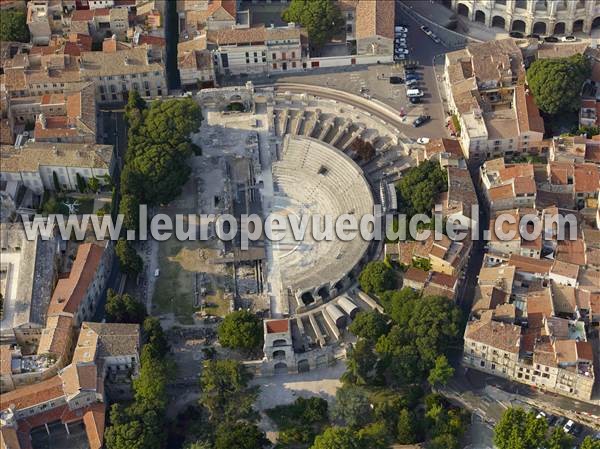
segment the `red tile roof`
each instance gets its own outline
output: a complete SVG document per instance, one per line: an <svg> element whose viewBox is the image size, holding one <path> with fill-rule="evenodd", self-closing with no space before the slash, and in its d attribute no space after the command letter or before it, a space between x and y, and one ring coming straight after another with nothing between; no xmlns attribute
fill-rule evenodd
<svg viewBox="0 0 600 449"><path fill-rule="evenodd" d="M49 315L63 311L76 314L80 305L86 294L88 289L94 278L98 267L102 258L104 248L92 243L83 243L78 248L77 255L68 278L59 280L55 288L50 304L48 312Z"/></svg>
<svg viewBox="0 0 600 449"><path fill-rule="evenodd" d="M266 321L266 325L267 333L281 333L288 332L289 328L289 321L284 319L280 319L282 320L276 320Z"/></svg>

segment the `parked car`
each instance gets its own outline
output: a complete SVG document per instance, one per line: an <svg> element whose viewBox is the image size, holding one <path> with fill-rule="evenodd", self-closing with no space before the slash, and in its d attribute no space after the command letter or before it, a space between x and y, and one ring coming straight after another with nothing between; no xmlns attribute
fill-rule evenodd
<svg viewBox="0 0 600 449"><path fill-rule="evenodd" d="M392 84L403 84L404 82L404 81L401 77L397 76L390 76L389 79L389 83Z"/></svg>
<svg viewBox="0 0 600 449"><path fill-rule="evenodd" d="M547 36L549 37L545 37L544 40L545 42L554 43L559 42L559 39L557 37L553 36Z"/></svg>
<svg viewBox="0 0 600 449"><path fill-rule="evenodd" d="M409 100L411 104L417 104L421 102L421 98L419 97L409 97Z"/></svg>
<svg viewBox="0 0 600 449"><path fill-rule="evenodd" d="M405 70L410 70L408 71L415 70L418 68L418 64L414 62L411 62L405 65Z"/></svg>
<svg viewBox="0 0 600 449"><path fill-rule="evenodd" d="M407 71L406 75L405 76L407 80L413 79L418 80L422 79L421 78L421 76L417 73L413 71Z"/></svg>
<svg viewBox="0 0 600 449"><path fill-rule="evenodd" d="M533 33L528 35L525 37L530 38L534 38L540 40L540 36L539 34L535 34Z"/></svg>
<svg viewBox="0 0 600 449"><path fill-rule="evenodd" d="M542 411L541 411L536 415L536 419L546 419L547 417L546 413Z"/></svg>
<svg viewBox="0 0 600 449"><path fill-rule="evenodd" d="M570 433L572 430L575 423L571 420L568 420L566 424L563 427L563 431L566 433Z"/></svg>
<svg viewBox="0 0 600 449"><path fill-rule="evenodd" d="M396 36L394 39L394 43L397 44L402 43L406 43L406 37L403 36L403 37Z"/></svg>
<svg viewBox="0 0 600 449"><path fill-rule="evenodd" d="M394 51L395 54L408 54L409 52L409 50L405 48L396 48Z"/></svg>
<svg viewBox="0 0 600 449"><path fill-rule="evenodd" d="M395 26L394 30L396 34L397 33L404 33L408 32L408 28L405 26Z"/></svg>
<svg viewBox="0 0 600 449"><path fill-rule="evenodd" d="M404 54L395 54L394 56L394 60L397 61L401 61L406 60L406 55Z"/></svg>
<svg viewBox="0 0 600 449"><path fill-rule="evenodd" d="M424 95L422 91L419 89L407 89L407 96L408 98L415 97L421 97Z"/></svg>
<svg viewBox="0 0 600 449"><path fill-rule="evenodd" d="M509 34L510 37L517 38L523 38L524 36L524 34L520 32L515 31L511 31Z"/></svg>
<svg viewBox="0 0 600 449"><path fill-rule="evenodd" d="M561 37L561 41L566 42L573 42L577 41L577 40L576 36L570 35L569 36L565 36Z"/></svg>
<svg viewBox="0 0 600 449"><path fill-rule="evenodd" d="M420 29L425 33L428 35L431 35L432 33L432 31L426 26L421 26Z"/></svg>
<svg viewBox="0 0 600 449"><path fill-rule="evenodd" d="M432 118L428 115L422 115L413 121L413 127L419 127L421 126L430 120Z"/></svg>
<svg viewBox="0 0 600 449"><path fill-rule="evenodd" d="M412 79L410 80L406 80L406 86L409 88L413 88L419 84L418 80Z"/></svg>
<svg viewBox="0 0 600 449"><path fill-rule="evenodd" d="M442 42L441 41L437 36L432 33L430 36L433 41L438 44Z"/></svg>
<svg viewBox="0 0 600 449"><path fill-rule="evenodd" d="M417 143L420 144L424 145L430 142L430 138L425 137L421 137L417 139Z"/></svg>

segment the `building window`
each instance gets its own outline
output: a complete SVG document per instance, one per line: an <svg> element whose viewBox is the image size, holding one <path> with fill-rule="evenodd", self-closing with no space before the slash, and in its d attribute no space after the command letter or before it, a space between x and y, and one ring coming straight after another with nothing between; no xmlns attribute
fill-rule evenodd
<svg viewBox="0 0 600 449"><path fill-rule="evenodd" d="M272 63L273 69L277 69L277 63L273 63L273 65Z"/></svg>
<svg viewBox="0 0 600 449"><path fill-rule="evenodd" d="M295 60L296 56L295 52L291 52L291 56L293 60L294 58Z"/></svg>
<svg viewBox="0 0 600 449"><path fill-rule="evenodd" d="M276 53L272 53L272 58L273 60L277 59Z"/></svg>

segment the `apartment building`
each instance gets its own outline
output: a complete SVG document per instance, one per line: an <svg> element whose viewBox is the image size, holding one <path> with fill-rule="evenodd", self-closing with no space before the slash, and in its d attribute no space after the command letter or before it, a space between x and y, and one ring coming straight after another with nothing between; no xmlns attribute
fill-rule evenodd
<svg viewBox="0 0 600 449"><path fill-rule="evenodd" d="M223 29L207 32L207 39L209 47L212 51L215 59L215 70L224 75L255 74L264 74L274 72L297 71L307 68L307 59L308 55L306 33L304 29L297 27L293 24L283 27L271 27L259 26L247 28Z"/></svg>
<svg viewBox="0 0 600 449"><path fill-rule="evenodd" d="M503 210L521 208L535 208L535 203L537 190L534 175L534 168L532 164L506 164L503 157L486 161L479 169L480 178L486 200L491 211Z"/></svg>
<svg viewBox="0 0 600 449"><path fill-rule="evenodd" d="M521 51L511 38L489 42L469 44L466 49L446 54L444 81L451 111L457 116L460 124L460 140L466 158L475 163L496 157L510 157L522 153L538 154L547 151L547 143L543 142L544 124L534 100L524 83L525 73Z"/></svg>
<svg viewBox="0 0 600 449"><path fill-rule="evenodd" d="M214 87L215 77L215 70L213 62L213 57L207 45L207 41L205 36L201 36L191 40L178 43L178 60L177 64L179 71L182 86L187 88L196 89L200 87Z"/></svg>
<svg viewBox="0 0 600 449"><path fill-rule="evenodd" d="M68 277L59 279L54 290L48 311L49 315L64 313L71 314L74 318L74 326L79 327L81 322L91 319L95 313L97 304L111 271L113 248L112 244L103 246L93 243L83 243L78 246L77 253Z"/></svg>
<svg viewBox="0 0 600 449"><path fill-rule="evenodd" d="M31 42L35 45L48 45L50 41L52 34L50 23L51 19L50 20L49 2L42 0L35 0L29 2L27 6L27 24L31 37Z"/></svg>
<svg viewBox="0 0 600 449"><path fill-rule="evenodd" d="M77 179L78 175L87 182L92 178L96 178L102 184L106 183L107 177L111 175L114 169L113 148L109 145L90 144L48 143L28 142L23 146L19 148L2 147L2 163L0 169L0 180L9 182L13 181L19 182L37 194L42 194L44 190L55 190L55 175L62 190L74 191L78 189Z"/></svg>
<svg viewBox="0 0 600 449"><path fill-rule="evenodd" d="M4 393L2 410L0 414L0 432L3 443L10 449L24 449L31 446L30 432L37 428L44 428L49 435L52 431L49 425L59 422L66 426L77 423L83 423L90 449L99 449L103 447L106 406L107 400L116 398L111 394L116 391L129 389L132 377L137 375L139 368L140 335L139 324L91 323L83 322L71 362L51 378Z"/></svg>
<svg viewBox="0 0 600 449"><path fill-rule="evenodd" d="M96 88L96 101L101 104L106 103L125 102L129 91L136 90L143 96L159 97L167 94L167 87L165 71L162 61L153 60L149 55L150 46L144 45L133 48L120 49L115 39L108 39L103 47L103 51L91 52L82 52L80 59L80 74L82 80L93 82Z"/></svg>
<svg viewBox="0 0 600 449"><path fill-rule="evenodd" d="M113 8L103 8L84 10L78 10L73 13L70 18L70 31L84 34L88 34L98 41L116 34L120 39L124 39L127 33L129 26L129 18L127 8Z"/></svg>

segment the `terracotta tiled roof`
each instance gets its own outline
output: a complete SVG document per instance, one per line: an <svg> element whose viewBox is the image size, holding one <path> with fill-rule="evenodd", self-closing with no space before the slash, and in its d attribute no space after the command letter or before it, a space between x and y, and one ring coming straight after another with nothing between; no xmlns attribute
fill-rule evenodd
<svg viewBox="0 0 600 449"><path fill-rule="evenodd" d="M105 414L106 412L104 403L96 403L89 406L83 417L83 419L90 449L100 449L103 444L103 439L105 423Z"/></svg>
<svg viewBox="0 0 600 449"><path fill-rule="evenodd" d="M72 363L63 369L59 374L62 380L64 393L69 397L77 394L82 390L90 390L95 391L97 387L98 381L97 376L98 376L96 364L91 362L88 363Z"/></svg>
<svg viewBox="0 0 600 449"><path fill-rule="evenodd" d="M279 320L274 320L266 321L265 323L267 331L267 333L279 333L288 332L289 328L289 320L281 319Z"/></svg>
<svg viewBox="0 0 600 449"><path fill-rule="evenodd" d="M483 319L475 321L470 321L467 325L465 333L465 337L511 353L519 353L521 337L521 327L515 325L498 322L487 319Z"/></svg>
<svg viewBox="0 0 600 449"><path fill-rule="evenodd" d="M429 143L427 143L425 147L427 153L428 159L432 155L438 153L446 152L459 157L463 157L462 149L460 143L457 139L441 138L439 139L431 139Z"/></svg>
<svg viewBox="0 0 600 449"><path fill-rule="evenodd" d="M50 315L55 313L66 312L76 314L83 300L100 264L104 250L104 248L92 243L83 243L78 248L77 255L68 278L59 280L55 288L50 304L48 314Z"/></svg>
<svg viewBox="0 0 600 449"><path fill-rule="evenodd" d="M576 193L586 193L597 192L600 188L600 168L594 164L575 164L574 173L574 188Z"/></svg>
<svg viewBox="0 0 600 449"><path fill-rule="evenodd" d="M577 280L579 270L579 266L571 263L566 262L559 260L555 260L551 269L550 273L560 275Z"/></svg>
<svg viewBox="0 0 600 449"><path fill-rule="evenodd" d="M532 94L530 94L526 86L518 85L515 90L517 119L520 133L531 132L545 133L544 123Z"/></svg>
<svg viewBox="0 0 600 449"><path fill-rule="evenodd" d="M403 277L404 279L418 283L424 284L427 280L429 273L426 271L419 269L415 267L409 267L407 271L405 272Z"/></svg>
<svg viewBox="0 0 600 449"><path fill-rule="evenodd" d="M378 36L384 37L390 39L394 38L395 1L383 1L359 0L356 9L356 37L360 39Z"/></svg>
<svg viewBox="0 0 600 449"><path fill-rule="evenodd" d="M581 266L586 264L585 253L585 243L580 237L576 240L559 240L558 243L556 253L556 259L562 261Z"/></svg>
<svg viewBox="0 0 600 449"><path fill-rule="evenodd" d="M543 260L538 260L523 256L512 254L509 259L508 264L515 267L517 271L535 274L548 274L552 266L553 261Z"/></svg>
<svg viewBox="0 0 600 449"><path fill-rule="evenodd" d="M49 316L46 323L46 327L43 329L38 348L38 354L51 353L61 356L66 354L68 347L68 343L71 337L73 331L72 327L74 323L72 314L62 314Z"/></svg>
<svg viewBox="0 0 600 449"><path fill-rule="evenodd" d="M23 409L37 404L64 396L61 379L56 375L50 379L22 387L12 391L2 394L2 408L7 407L11 405L15 405L16 409Z"/></svg>
<svg viewBox="0 0 600 449"><path fill-rule="evenodd" d="M12 372L11 362L12 356L12 351L10 345L6 344L2 344L4 345L0 345L0 375L10 375Z"/></svg>

